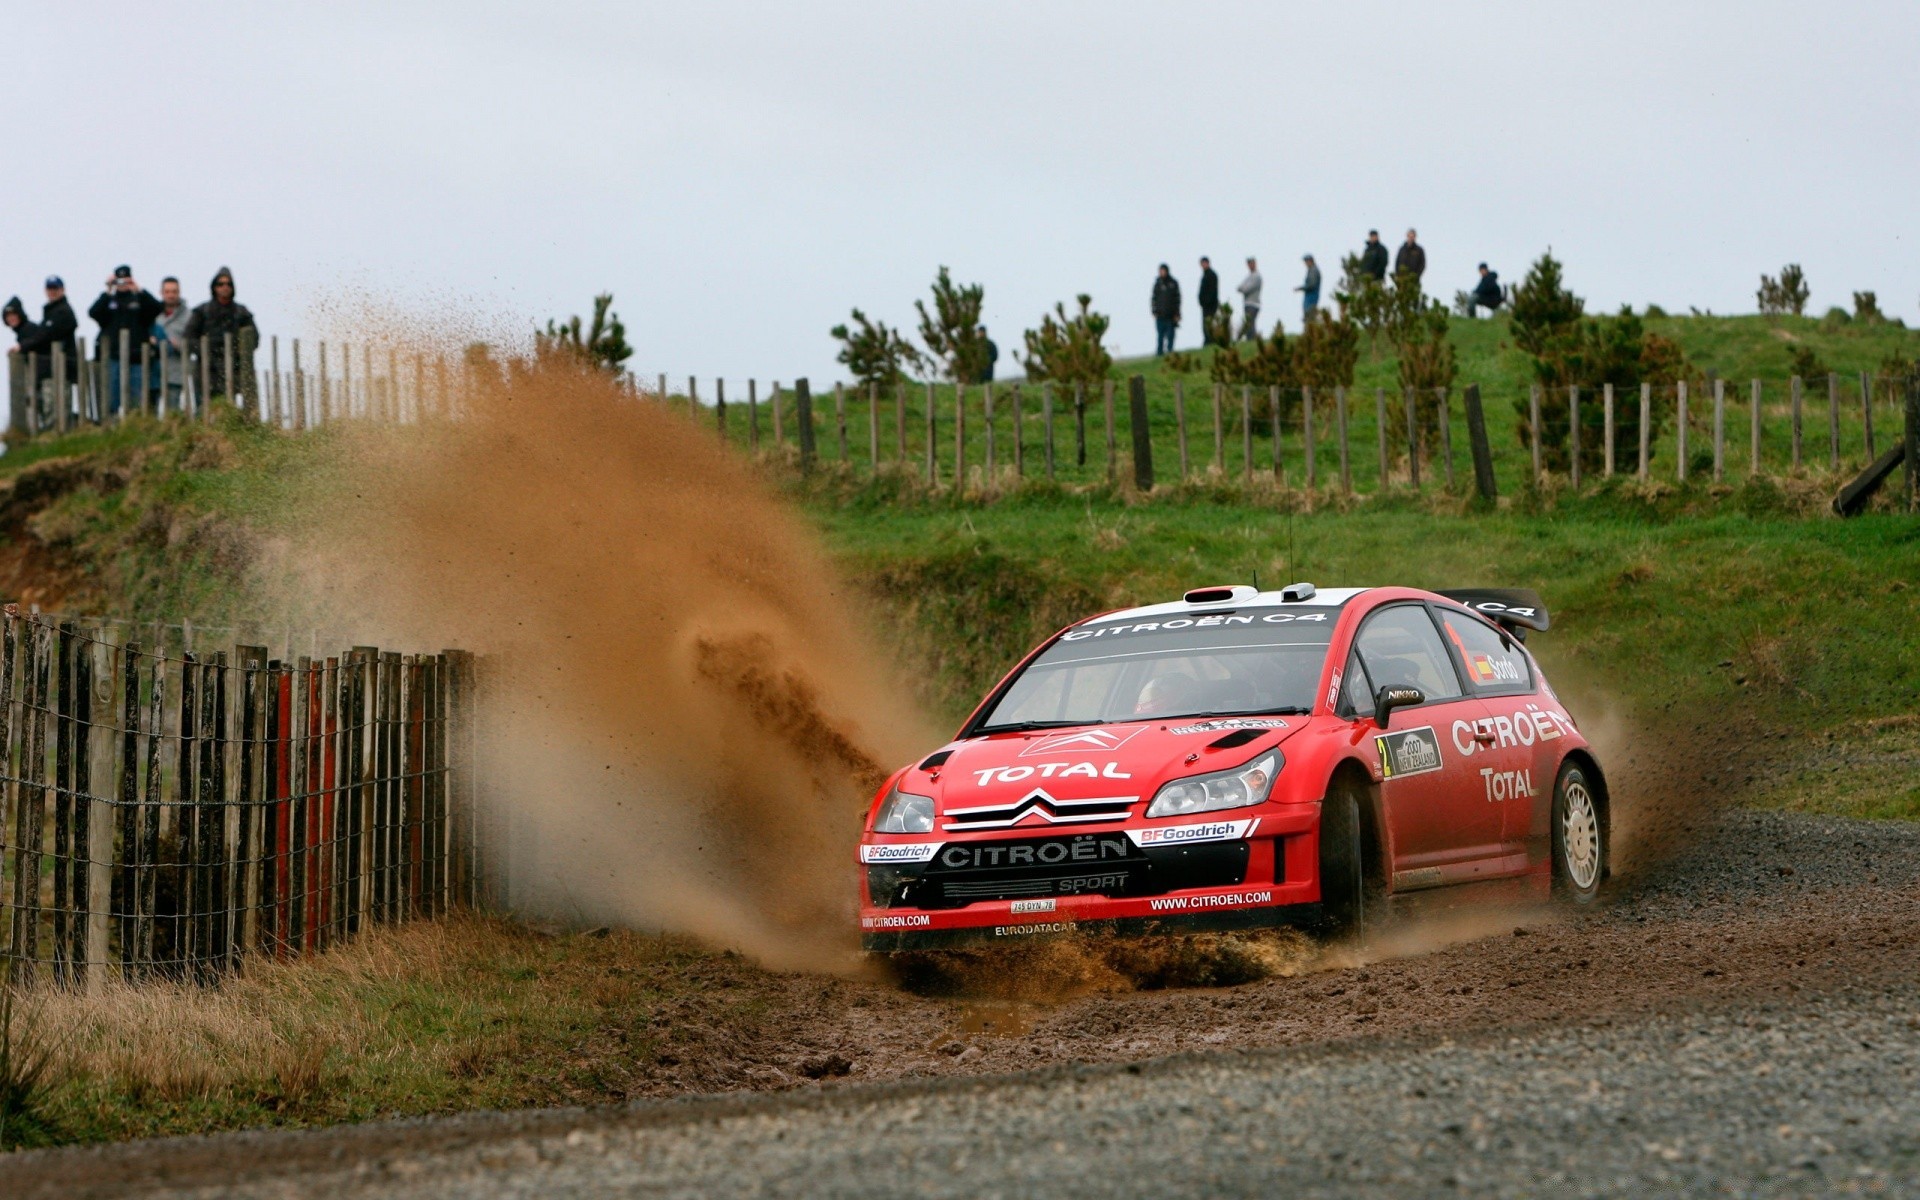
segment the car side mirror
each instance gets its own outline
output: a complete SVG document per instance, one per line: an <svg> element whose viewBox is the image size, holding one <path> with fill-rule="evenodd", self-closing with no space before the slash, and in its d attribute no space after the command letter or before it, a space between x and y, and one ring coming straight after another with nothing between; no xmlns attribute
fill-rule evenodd
<svg viewBox="0 0 1920 1200"><path fill-rule="evenodd" d="M1422 689L1410 686L1383 686L1376 692L1374 717L1377 726L1385 730L1388 726L1389 716L1393 708L1422 704L1426 698Z"/></svg>

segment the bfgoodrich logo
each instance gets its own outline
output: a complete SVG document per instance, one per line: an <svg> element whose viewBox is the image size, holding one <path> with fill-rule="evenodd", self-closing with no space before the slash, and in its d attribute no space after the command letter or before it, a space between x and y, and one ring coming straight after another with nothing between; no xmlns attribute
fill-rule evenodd
<svg viewBox="0 0 1920 1200"><path fill-rule="evenodd" d="M1384 734L1376 737L1376 747L1380 756L1382 778L1396 778L1440 770L1443 765L1438 737L1430 726Z"/></svg>

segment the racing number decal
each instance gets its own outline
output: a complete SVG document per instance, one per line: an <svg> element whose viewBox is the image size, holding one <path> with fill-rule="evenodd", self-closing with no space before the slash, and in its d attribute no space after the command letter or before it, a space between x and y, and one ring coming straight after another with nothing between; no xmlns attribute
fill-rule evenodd
<svg viewBox="0 0 1920 1200"><path fill-rule="evenodd" d="M1442 769L1443 761L1438 737L1431 726L1395 731L1376 736L1375 740L1380 759L1382 779L1391 779L1428 773Z"/></svg>

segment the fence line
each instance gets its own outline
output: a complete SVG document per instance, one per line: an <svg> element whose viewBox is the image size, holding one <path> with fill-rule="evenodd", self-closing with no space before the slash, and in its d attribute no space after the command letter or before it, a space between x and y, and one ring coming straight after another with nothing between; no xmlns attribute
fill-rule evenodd
<svg viewBox="0 0 1920 1200"><path fill-rule="evenodd" d="M820 430L807 380L772 384L763 398L758 380L747 380L747 405L728 404L726 380L711 380L711 405L692 376L681 393L660 373L650 398L703 415L721 437L758 456L792 457L804 473L826 465L873 475L886 465L885 407L892 407L894 465L956 494L996 494L1029 479L1082 484L1118 481L1119 446L1134 439L1136 485L1155 486L1155 459L1177 465L1176 482L1270 479L1286 487L1292 458L1310 494L1326 487L1319 454L1330 431L1338 447L1341 493L1456 486L1455 435L1473 437L1469 415L1448 390L1401 393L1391 405L1386 387L1375 388L1371 454L1351 389L1271 388L1262 406L1243 384L1237 407L1215 383L1196 411L1181 378L1147 398L1144 441L1114 420L1110 393L1105 400L1105 464L1087 461L1086 383L1073 384L1071 463L1058 454L1060 409L1054 384L1041 381L1038 406L1028 404L1020 380L1007 385L928 384L917 414L904 381L886 397L878 387L835 385L828 429ZM1711 377L1711 398L1691 395L1686 383L1641 386L1638 406L1618 404L1611 384L1599 396L1532 384L1518 404L1514 439L1501 438L1482 398L1481 418L1494 470L1474 485L1483 494L1559 480L1574 490L1632 467L1642 483L1665 476L1683 484L1696 467L1717 483L1744 464L1749 477L1823 469L1829 473L1877 462L1876 409L1903 426L1910 381L1861 372L1852 380L1830 373L1815 408L1825 408L1827 454L1807 455L1808 390L1800 376L1789 377L1784 399L1751 380L1746 463L1728 453L1726 381ZM173 354L151 338L141 349L142 379L161 379L157 394L96 357L71 364L57 346L44 369L37 355L11 356L14 427L32 433L124 419L131 412L210 419L230 391L257 419L293 431L350 419L411 423L462 415L461 397L475 387L475 363L373 346L319 343L313 355L294 338L284 373L279 337L268 338L265 367L255 369L256 339L225 334ZM1193 439L1211 435L1213 454L1205 465L1197 464ZM910 428L925 425L924 448L912 455ZM770 409L771 445L761 438L761 407ZM1029 470L1028 450L1037 451L1042 470ZM1524 453L1528 469L1515 471L1514 450ZM117 362L132 362L124 337ZM1696 465L1693 433L1705 449ZM629 377L622 382L637 396L645 395ZM1355 465L1373 465L1371 481Z"/></svg>
<svg viewBox="0 0 1920 1200"><path fill-rule="evenodd" d="M261 645L173 658L8 604L0 618L0 955L8 981L78 987L155 978L208 982L254 958L287 958L324 949L372 925L437 914L481 899L473 755L475 671L472 656L456 651L413 656L361 646L322 658L275 659Z"/></svg>

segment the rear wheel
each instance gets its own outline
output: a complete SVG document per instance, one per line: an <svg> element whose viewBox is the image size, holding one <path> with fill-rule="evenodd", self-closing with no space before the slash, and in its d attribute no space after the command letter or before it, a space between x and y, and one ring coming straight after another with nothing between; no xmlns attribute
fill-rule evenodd
<svg viewBox="0 0 1920 1200"><path fill-rule="evenodd" d="M1578 764L1565 763L1556 780L1552 813L1552 866L1555 894L1578 904L1589 904L1595 899L1605 872L1606 840L1600 805L1593 786L1585 772Z"/></svg>
<svg viewBox="0 0 1920 1200"><path fill-rule="evenodd" d="M1375 910L1379 899L1368 886L1360 812L1360 793L1350 780L1340 778L1332 783L1322 804L1319 833L1319 867L1322 898L1324 932L1332 939L1360 940L1377 917Z"/></svg>

